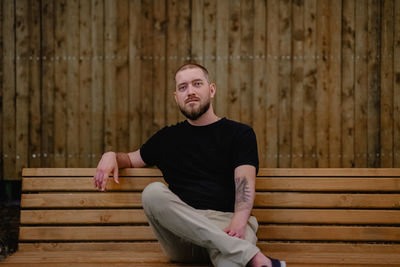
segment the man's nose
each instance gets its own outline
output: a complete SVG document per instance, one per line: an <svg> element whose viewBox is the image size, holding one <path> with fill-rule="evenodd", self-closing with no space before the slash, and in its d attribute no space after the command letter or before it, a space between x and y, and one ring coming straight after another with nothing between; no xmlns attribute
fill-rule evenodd
<svg viewBox="0 0 400 267"><path fill-rule="evenodd" d="M195 91L194 87L190 84L189 83L187 91L188 95L192 95L196 92Z"/></svg>

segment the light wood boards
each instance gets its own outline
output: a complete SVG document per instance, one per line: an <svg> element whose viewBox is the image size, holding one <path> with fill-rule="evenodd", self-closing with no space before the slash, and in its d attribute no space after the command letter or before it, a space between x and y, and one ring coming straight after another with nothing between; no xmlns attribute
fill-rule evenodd
<svg viewBox="0 0 400 267"><path fill-rule="evenodd" d="M384 264L388 266L400 264L400 231L398 225L400 218L400 173L398 169L265 169L261 168L256 183L256 196L253 213L259 221L258 238L258 245L262 251L271 256L284 259L292 266L363 266ZM120 172L120 184L115 184L110 176L107 192L96 192L93 182L94 169L87 168L67 169L36 169L24 169L21 218L19 251L4 263L17 266L29 263L33 265L38 262L50 264L71 264L89 266L94 263L147 265L180 266L171 264L163 254L149 226L141 204L141 192L147 184L155 181L164 182L158 169L126 169ZM104 253L107 253L107 258L103 258Z"/></svg>

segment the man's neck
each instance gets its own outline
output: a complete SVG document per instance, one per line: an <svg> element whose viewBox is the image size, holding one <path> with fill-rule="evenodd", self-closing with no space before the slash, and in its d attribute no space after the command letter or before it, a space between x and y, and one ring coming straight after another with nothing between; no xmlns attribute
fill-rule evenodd
<svg viewBox="0 0 400 267"><path fill-rule="evenodd" d="M203 126L211 124L219 120L220 119L213 111L212 107L210 107L210 109L200 117L196 120L192 120L188 119L187 120L191 125L198 126Z"/></svg>

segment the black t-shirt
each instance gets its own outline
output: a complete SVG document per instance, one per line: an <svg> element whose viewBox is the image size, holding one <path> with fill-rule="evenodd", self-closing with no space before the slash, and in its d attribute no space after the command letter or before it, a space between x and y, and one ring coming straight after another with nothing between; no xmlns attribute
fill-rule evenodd
<svg viewBox="0 0 400 267"><path fill-rule="evenodd" d="M184 202L197 209L209 209L230 212L234 211L235 194L234 169L241 165L247 164L255 166L258 172L258 158L256 137L252 127L224 118L216 122L205 126L194 126L186 121L181 122L175 125L165 127L152 136L140 149L141 156L145 163L150 166L156 165L161 170L170 190L180 197Z"/></svg>

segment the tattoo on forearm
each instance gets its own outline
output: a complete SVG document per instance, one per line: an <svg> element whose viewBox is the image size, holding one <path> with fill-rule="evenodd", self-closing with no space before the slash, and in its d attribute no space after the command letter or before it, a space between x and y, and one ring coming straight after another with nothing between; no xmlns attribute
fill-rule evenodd
<svg viewBox="0 0 400 267"><path fill-rule="evenodd" d="M250 187L246 178L244 177L238 177L236 179L235 177L236 193L235 209L237 210L247 208L252 208L251 197L251 192Z"/></svg>

